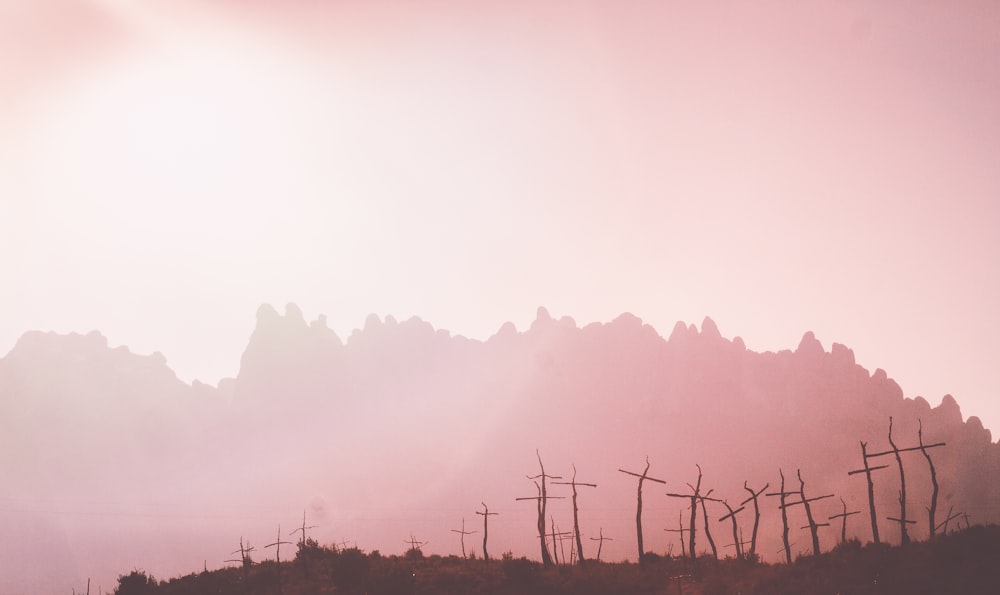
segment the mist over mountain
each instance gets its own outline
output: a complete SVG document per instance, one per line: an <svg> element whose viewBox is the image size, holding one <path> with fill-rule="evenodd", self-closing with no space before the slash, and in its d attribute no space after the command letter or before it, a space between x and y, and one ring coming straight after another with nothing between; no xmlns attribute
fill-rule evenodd
<svg viewBox="0 0 1000 595"><path fill-rule="evenodd" d="M727 339L708 317L697 327L679 322L666 339L631 313L581 327L569 317L555 319L542 307L528 330L506 324L485 342L453 335L415 317L404 321L372 315L348 337L337 336L322 317L310 323L291 303L283 313L262 305L236 377L215 387L179 382L162 355L141 356L109 345L103 336L28 332L0 362L0 528L12 537L0 545L0 592L64 590L94 576L109 590L116 575L138 567L163 577L222 565L243 536L259 546L272 541L279 522L285 535L306 514L322 544L344 539L365 549L398 554L411 533L429 544L424 551L446 554L459 551L454 533L463 518L473 528L482 501L500 516L490 518L489 551L539 557L534 505L514 498L535 495L536 448L550 473L569 478L575 463L579 480L599 485L580 494L580 520L585 539L602 531L616 540L604 545L603 559L635 559L635 480L617 469L641 471L648 455L651 475L667 484L645 484L643 518L647 551L681 553L677 537L662 530L675 527L687 503L663 492L686 492L702 466L704 487L734 505L748 496L742 485L777 491L781 468L793 489L800 469L809 495L837 495L813 505L818 521L841 511L840 497L861 514L850 518L847 535L871 540L865 479L846 473L862 466L860 440L876 451L886 450L889 418L899 447L916 446L919 422L926 442L948 443L931 451L940 484L938 521L950 510L969 514L972 523L1000 522L1000 446L975 416L964 421L957 401L948 395L934 408L923 397L908 398L884 370L866 371L843 344L826 348L808 331L795 349L761 353L748 350L740 338ZM931 486L927 463L919 452L904 453L911 537L926 540ZM898 514L899 479L892 456L878 460L891 466L873 474L882 540L898 544L899 529L884 517ZM762 497L761 556L779 560L780 519L775 498ZM721 556L731 541L721 505L710 513ZM569 499L551 501L549 511L563 531L573 527ZM793 552L808 551L804 515L792 511ZM820 530L824 550L839 540L839 527ZM569 496L567 486L550 486L552 495Z"/></svg>

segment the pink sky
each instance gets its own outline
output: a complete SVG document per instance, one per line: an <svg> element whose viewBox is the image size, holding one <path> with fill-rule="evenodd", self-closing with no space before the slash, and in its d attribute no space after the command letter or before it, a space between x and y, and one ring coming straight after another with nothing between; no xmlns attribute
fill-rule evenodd
<svg viewBox="0 0 1000 595"><path fill-rule="evenodd" d="M100 331L140 353L162 351L182 379L234 376L259 304L295 301L311 318L323 312L343 337L370 313L419 316L454 333L485 339L508 320L525 329L539 304L584 323L631 311L667 335L676 320L715 319L725 336L741 335L754 350L792 349L809 329L829 348L834 340L854 348L860 365L886 369L908 396L923 395L934 405L948 392L989 428L1000 429L1000 262L1000 5L994 2L507 2L209 2L152 0L0 0L0 334L1 354L26 330Z"/></svg>

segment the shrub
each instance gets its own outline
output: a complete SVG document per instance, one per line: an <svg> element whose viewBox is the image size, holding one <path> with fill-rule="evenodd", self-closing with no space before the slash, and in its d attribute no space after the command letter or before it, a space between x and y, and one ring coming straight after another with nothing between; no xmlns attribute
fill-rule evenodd
<svg viewBox="0 0 1000 595"><path fill-rule="evenodd" d="M134 570L126 575L120 575L118 579L118 585L114 591L115 595L146 595L158 593L158 585L154 577L140 570Z"/></svg>
<svg viewBox="0 0 1000 595"><path fill-rule="evenodd" d="M354 589L361 586L367 579L369 572L369 558L359 548L349 548L338 551L332 558L331 571L331 579L335 586L346 589Z"/></svg>

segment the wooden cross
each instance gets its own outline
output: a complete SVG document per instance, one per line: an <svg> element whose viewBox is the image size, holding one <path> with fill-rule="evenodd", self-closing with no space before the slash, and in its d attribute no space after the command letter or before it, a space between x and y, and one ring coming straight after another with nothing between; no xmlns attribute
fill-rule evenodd
<svg viewBox="0 0 1000 595"><path fill-rule="evenodd" d="M538 460L541 472L535 476L528 476L528 479L535 480L541 479L541 483L535 482L538 493L536 500L538 517L537 520L537 528L539 536L541 554L543 565L548 566L552 564L552 560L547 550L545 539L545 521L547 502L552 497L547 495L546 483L546 479L562 479L562 476L555 476L546 474L538 449L536 449L536 456ZM520 500L531 499L533 498L520 498Z"/></svg>
<svg viewBox="0 0 1000 595"><path fill-rule="evenodd" d="M581 563L584 561L584 556L578 518L577 495L577 486L584 486L596 488L598 485L591 483L577 482L576 477L577 471L574 463L573 466L573 479L569 482L554 481L553 484L567 485L571 485L573 492L572 501L573 507L574 529L578 558Z"/></svg>
<svg viewBox="0 0 1000 595"><path fill-rule="evenodd" d="M842 532L841 543L846 543L846 527L847 517L855 514L859 514L861 511L853 511L849 512L847 511L846 502L840 497L843 507L843 511L842 513L829 516L828 520L832 520L836 518L842 518Z"/></svg>
<svg viewBox="0 0 1000 595"><path fill-rule="evenodd" d="M306 532L308 529L317 528L317 526L306 526L306 513L304 509L303 514L303 522L301 527L296 529L291 532L292 535L297 532L301 532L300 545L301 557L303 565L303 572L305 577L308 578L309 574L308 567L308 559L309 557L306 550L307 540Z"/></svg>
<svg viewBox="0 0 1000 595"><path fill-rule="evenodd" d="M900 476L900 486L899 495L900 513L898 518L890 519L900 523L901 543L905 545L910 542L906 525L911 524L907 518L906 511L906 487L904 470L900 453L920 450L930 462L927 449L943 446L947 443L937 443L923 446L922 439L922 425L918 434L920 438L920 446L899 449L893 440L892 433L894 417L890 416L889 421L888 440L893 449L891 450L868 454L867 458L874 458L891 454L895 456ZM931 464L933 478L936 490L936 476L933 472L933 464ZM936 491L933 506L936 508Z"/></svg>
<svg viewBox="0 0 1000 595"><path fill-rule="evenodd" d="M636 521L637 533L638 555L638 563L642 566L644 550L641 519L642 507L642 490L643 482L647 480L653 481L665 485L666 481L654 478L648 476L648 470L650 466L649 460L647 455L645 469L641 474L619 468L618 471L639 478L637 493L637 506Z"/></svg>
<svg viewBox="0 0 1000 595"><path fill-rule="evenodd" d="M719 523L731 518L732 523L734 544L730 544L736 548L736 555L737 559L743 559L743 549L742 551L743 542L739 534L739 530L735 515L744 510L746 506L741 506L735 510L730 506L726 500L723 500L723 503L726 507L729 513L720 518Z"/></svg>
<svg viewBox="0 0 1000 595"><path fill-rule="evenodd" d="M540 516L545 510L544 502L549 499L563 499L563 497L553 496L549 496L543 493L543 489L536 480L535 484L538 495L534 497L519 497L515 498L516 501L535 500L537 504L537 510ZM549 554L545 539L546 539L544 520L541 520L538 526L539 532L539 538L541 546L543 565L552 565L552 560Z"/></svg>
<svg viewBox="0 0 1000 595"><path fill-rule="evenodd" d="M603 528L601 528L599 533L599 537L595 538L591 537L590 540L599 541L599 546L596 560L600 562L600 557L602 549L603 543L605 540L610 541L614 540L612 538L603 536Z"/></svg>
<svg viewBox="0 0 1000 595"><path fill-rule="evenodd" d="M250 557L250 552L255 551L255 547L250 546L249 539L244 547L243 539L241 535L240 540L240 549L230 552L233 554L240 553L241 557L239 560L226 560L226 562L239 562L242 564L244 579L244 583L248 578L249 568L252 564L252 560Z"/></svg>
<svg viewBox="0 0 1000 595"><path fill-rule="evenodd" d="M749 557L753 558L756 554L756 546L760 515L758 499L761 494L764 493L769 486L769 483L758 491L756 491L749 487L746 481L744 483L744 489L751 494L748 498L741 502L739 506L744 506L752 500L754 504L754 510L755 514L754 525L750 545Z"/></svg>
<svg viewBox="0 0 1000 595"><path fill-rule="evenodd" d="M463 557L463 560L467 558L465 549L464 544L464 536L476 533L476 531L466 531L465 529L464 516L462 519L462 529L460 530L452 529L451 532L459 533L460 535L461 548Z"/></svg>
<svg viewBox="0 0 1000 595"><path fill-rule="evenodd" d="M779 468L779 474L781 478L781 485L778 492L764 494L769 497L780 497L780 502L779 509L782 515L783 530L782 534L783 548L779 551L784 551L786 555L786 561L789 565L792 563L789 539L788 540L789 531L787 515L786 498L791 495L797 494L799 492L789 492L785 491L785 478L783 474L783 470Z"/></svg>
<svg viewBox="0 0 1000 595"><path fill-rule="evenodd" d="M555 564L559 565L559 556L558 554L559 550L557 540L561 541L563 537L572 535L572 532L559 532L556 527L554 522L554 518L551 518L551 533L546 534L545 537L552 538L553 550L553 554L555 558ZM565 562L565 555L564 557L564 564Z"/></svg>
<svg viewBox="0 0 1000 595"><path fill-rule="evenodd" d="M420 547L429 543L427 542L420 542L416 540L412 533L411 534L409 540L404 540L403 539L404 543L409 543L411 547L410 549L413 550L420 551Z"/></svg>
<svg viewBox="0 0 1000 595"><path fill-rule="evenodd" d="M671 532L675 532L679 534L681 546L682 557L686 557L687 555L684 544L684 533L690 530L683 526L682 517L682 511L679 511L678 516L678 529L664 529L664 531Z"/></svg>
<svg viewBox="0 0 1000 595"><path fill-rule="evenodd" d="M476 510L476 514L484 516L484 526L483 549L484 560L489 560L489 557L487 549L488 529L488 516L495 516L500 513L490 513L487 506L484 502L480 502L485 510L481 512Z"/></svg>
<svg viewBox="0 0 1000 595"><path fill-rule="evenodd" d="M873 537L873 541L876 545L880 543L874 497L874 485L871 478L871 473L876 470L887 468L888 464L874 467L870 467L868 461L869 456L866 450L868 442L860 441L863 458L864 467L861 469L849 471L848 476L863 473L864 473L867 481L870 517Z"/></svg>
<svg viewBox="0 0 1000 595"><path fill-rule="evenodd" d="M283 541L281 540L280 529L280 525L279 523L277 537L276 541L263 547L265 548L276 547L276 560L277 564L276 568L277 574L278 591L279 595L282 593L281 573L280 550L280 545L283 544L292 545L292 542Z"/></svg>

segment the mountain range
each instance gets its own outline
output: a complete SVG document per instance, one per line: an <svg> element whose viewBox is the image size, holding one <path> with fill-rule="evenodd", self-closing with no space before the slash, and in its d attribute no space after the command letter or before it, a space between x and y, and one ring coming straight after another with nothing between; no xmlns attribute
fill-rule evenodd
<svg viewBox="0 0 1000 595"><path fill-rule="evenodd" d="M636 559L636 479L618 470L641 473L649 460L649 476L666 482L644 484L643 518L646 551L681 555L677 534L664 531L688 523L685 500L667 497L664 492L687 492L703 470L702 487L735 507L748 496L743 485L776 493L782 470L789 490L798 490L800 470L808 496L834 495L813 505L824 550L840 540L839 522L827 518L849 508L847 536L871 541L866 479L848 472L862 467L861 441L873 452L889 450L889 419L899 448L916 447L920 428L925 443L946 443L930 451L939 485L937 520L961 513L952 523L1000 522L1000 446L975 416L964 420L957 401L947 394L935 408L924 397L907 397L884 370L866 371L848 347L834 343L828 350L808 331L795 349L758 353L747 349L741 338L726 339L709 317L699 327L678 322L667 338L632 314L581 327L569 317L554 318L543 308L523 332L508 322L485 342L453 335L415 317L404 321L372 315L346 339L328 328L324 316L308 323L299 308L290 303L282 314L268 304L260 307L237 377L212 386L180 382L160 353L144 356L110 345L101 334L25 333L0 364L0 530L9 537L0 544L0 593L63 591L92 577L110 590L115 576L138 567L163 577L226 564L243 538L257 547L255 557L274 557L264 546L305 522L312 538L400 554L412 535L431 553L458 554L458 527L480 531L465 542L481 556L482 502L490 507L489 553L540 556L535 504L517 497L535 497L540 457L547 473L598 485L579 489L579 515L585 556L599 532L615 540L603 544L602 559ZM931 483L928 463L918 450L903 452L910 536L927 539ZM900 542L898 523L900 479L894 456L876 460L889 466L872 474L881 541ZM777 498L761 496L760 556L771 562L783 559ZM549 484L549 520L563 532L573 527L569 486ZM721 556L733 555L731 531L722 504L710 503L710 526ZM789 509L793 553L812 552L802 510ZM747 539L754 518L748 509L737 516ZM699 521L699 552L709 550Z"/></svg>

